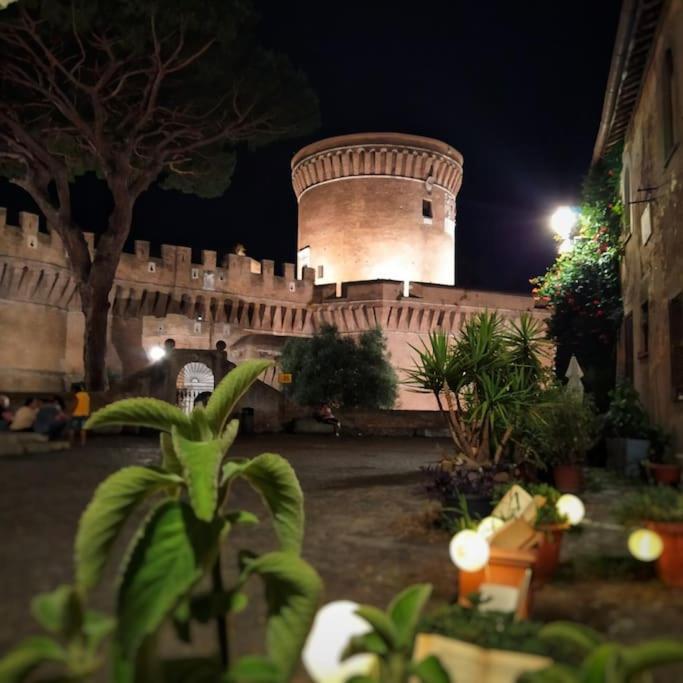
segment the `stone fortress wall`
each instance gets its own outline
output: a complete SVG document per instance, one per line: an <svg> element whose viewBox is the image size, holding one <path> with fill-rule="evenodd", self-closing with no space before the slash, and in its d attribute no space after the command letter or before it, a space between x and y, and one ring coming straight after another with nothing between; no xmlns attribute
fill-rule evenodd
<svg viewBox="0 0 683 683"><path fill-rule="evenodd" d="M287 337L309 337L325 323L335 324L343 335L356 336L379 325L385 334L392 363L400 376L413 363L411 345L419 346L435 328L455 334L469 317L484 309L496 310L507 319L517 319L523 310L543 319L546 311L535 309L532 297L453 288L455 198L462 178L462 156L439 141L394 134L364 135L352 137L352 149L339 137L304 149L293 161L293 181L299 202L299 248L310 247L309 263L284 264L281 275L275 275L275 262L228 254L219 261L216 251L202 251L201 263L193 263L191 247L161 245L160 258L150 256L150 243L136 240L134 253L123 253L110 297L108 368L114 377L127 377L149 366L148 349L173 338L178 349L211 350L224 341L230 363L254 357L277 358ZM4 337L0 349L0 391L57 391L82 378L82 346L83 324L75 281L70 272L61 241L55 233L40 232L38 216L21 212L18 226L7 225L5 210L0 209L0 326ZM397 409L435 409L433 397L400 388ZM373 158L378 177L332 178L329 174L373 169L359 164ZM368 258L372 252L375 258L393 256L385 271L371 271ZM422 201L432 200L432 223L424 221ZM339 234L351 236L334 242L331 230L336 220ZM266 381L278 389L275 371ZM367 208L368 221L362 222L362 207ZM367 248L358 251L363 240Z"/></svg>

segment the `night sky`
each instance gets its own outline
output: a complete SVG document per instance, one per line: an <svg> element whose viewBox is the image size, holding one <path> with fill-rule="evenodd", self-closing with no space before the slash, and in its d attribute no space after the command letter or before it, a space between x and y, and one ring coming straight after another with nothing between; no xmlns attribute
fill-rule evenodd
<svg viewBox="0 0 683 683"><path fill-rule="evenodd" d="M572 2L452 0L398 4L373 1L334 3L309 0L257 2L263 18L260 26L262 42L285 53L307 73L320 101L322 127L309 137L274 144L257 152L241 152L233 183L222 198L207 201L153 188L138 201L131 238L150 239L158 249L161 242L191 245L197 256L201 248L229 251L236 242L243 242L252 257L294 262L296 249L296 202L290 183L289 161L299 147L322 137L362 131L395 131L436 137L452 145L464 154L464 182L458 198L456 241L459 286L526 292L529 278L544 271L556 251L546 221L555 204L577 202L581 180L589 165L598 126L620 4L618 0L576 0ZM75 208L76 218L96 231L106 221L107 196L91 177L79 181ZM16 222L16 211L33 207L27 195L0 180L0 206L8 206L10 222Z"/></svg>

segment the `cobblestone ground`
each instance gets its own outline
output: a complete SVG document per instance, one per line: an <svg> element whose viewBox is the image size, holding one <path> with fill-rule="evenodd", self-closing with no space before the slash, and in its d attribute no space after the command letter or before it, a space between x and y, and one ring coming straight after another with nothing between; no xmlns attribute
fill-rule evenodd
<svg viewBox="0 0 683 683"><path fill-rule="evenodd" d="M263 452L278 452L288 458L299 475L306 497L307 527L304 554L324 578L327 600L345 598L382 605L409 583L427 581L435 584L434 601L446 601L454 596L457 576L447 557L448 536L427 529L423 521L429 503L420 486L419 466L437 460L446 443L427 439L342 439L277 435L240 438L232 450L236 456L246 457ZM125 465L157 462L156 440L143 438L110 437L95 439L86 449L0 459L0 526L3 534L0 567L0 652L35 630L27 608L31 595L70 580L72 544L78 517L97 484L111 472ZM624 534L599 525L610 520L610 509L624 491L624 485L602 475L591 477L591 485L583 496L592 525L566 537L563 552L565 563L562 576L536 593L533 616L544 620L566 618L589 624L620 640L629 641L661 635L683 635L683 591L668 590L651 577L646 566L635 566L627 558ZM253 602L231 627L235 651L258 653L264 622L256 585ZM258 551L272 547L272 530L263 526L231 536L223 556L227 568L235 564L232 549L248 547ZM232 505L259 511L259 502L248 489L237 486ZM112 569L106 586L95 597L100 606L110 609L114 576ZM212 633L200 630L194 636L200 650L212 648ZM658 680L681 681L683 675L672 674ZM171 648L172 638L166 637L166 647Z"/></svg>

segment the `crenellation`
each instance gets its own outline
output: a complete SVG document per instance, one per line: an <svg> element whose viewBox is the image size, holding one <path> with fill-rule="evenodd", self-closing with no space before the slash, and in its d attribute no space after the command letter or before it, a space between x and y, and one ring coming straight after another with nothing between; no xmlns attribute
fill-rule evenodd
<svg viewBox="0 0 683 683"><path fill-rule="evenodd" d="M144 261L148 261L150 257L150 242L146 240L134 240L134 252L136 257L140 260Z"/></svg>
<svg viewBox="0 0 683 683"><path fill-rule="evenodd" d="M37 235L39 228L39 216L29 212L22 212L19 213L19 219L20 227L24 234L27 236Z"/></svg>
<svg viewBox="0 0 683 683"><path fill-rule="evenodd" d="M203 269L213 271L216 269L217 259L217 252L212 250L202 250L201 254L202 262Z"/></svg>

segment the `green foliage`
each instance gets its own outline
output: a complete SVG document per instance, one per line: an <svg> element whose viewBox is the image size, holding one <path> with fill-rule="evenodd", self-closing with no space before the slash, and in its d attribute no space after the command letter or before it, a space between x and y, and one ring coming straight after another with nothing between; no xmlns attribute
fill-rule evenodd
<svg viewBox="0 0 683 683"><path fill-rule="evenodd" d="M280 362L283 371L293 375L292 385L285 385L285 392L300 405L319 405L324 403L351 408L392 408L396 398L397 377L387 358L386 344L380 328L364 332L357 342L348 337L341 337L336 327L325 324L311 339L290 339L284 346Z"/></svg>
<svg viewBox="0 0 683 683"><path fill-rule="evenodd" d="M36 667L48 662L60 663L69 680L84 680L102 664L98 649L113 629L110 657L116 682L176 680L216 681L224 673L226 680L287 682L295 668L320 597L321 581L313 569L300 557L304 523L302 490L290 465L277 454L264 454L252 460L223 462L239 428L236 420L225 424L235 405L268 364L251 360L231 371L219 385L207 409L197 408L189 418L152 399L125 400L106 407L91 417L92 424L143 424L160 429L163 467L127 467L111 475L97 489L81 519L75 544L76 587L63 586L33 602L33 611L43 627L65 643L49 638L27 640L0 661L0 681L24 681ZM224 589L220 561L221 544L234 525L259 523L251 512L225 509L232 481L242 477L262 498L272 515L280 549L260 556L245 550L238 552L239 577L234 587ZM263 657L250 657L228 666L225 619L243 609L247 599L242 587L254 575L263 580L268 608L266 651ZM115 542L133 515L147 499L155 503L139 524L121 564L115 622L84 608L90 590L99 583ZM215 619L223 663L214 656L182 662L160 660L155 648L158 630L171 619L181 637L191 642L191 622ZM211 590L197 590L211 576ZM174 672L169 678L158 678L170 670Z"/></svg>
<svg viewBox="0 0 683 683"><path fill-rule="evenodd" d="M671 639L660 639L634 645L624 645L606 640L599 634L588 627L568 622L556 622L544 626L539 632L539 638L548 643L566 644L581 654L582 660L577 666L555 664L546 669L537 672L524 674L520 679L520 683L591 683L601 681L608 681L616 683L627 683L641 680L640 675L667 664L683 662L683 641Z"/></svg>
<svg viewBox="0 0 683 683"><path fill-rule="evenodd" d="M622 210L619 188L621 164L621 149L616 149L592 167L584 182L582 193L579 233L570 252L560 255L544 275L532 280L534 296L550 306L552 312L549 322L549 337L557 343L556 368L558 376L563 376L571 356L575 354L585 373L583 380L587 388L595 397L600 408L605 409L608 390L613 386L615 367L615 345L622 317L622 308L619 266L621 254Z"/></svg>
<svg viewBox="0 0 683 683"><path fill-rule="evenodd" d="M364 653L375 654L379 663L372 675L352 678L353 683L371 683L375 681L382 683L408 683L415 678L423 683L450 683L449 677L436 657L430 656L419 662L413 662L412 655L420 616L431 594L432 586L425 584L418 584L403 590L390 604L386 613L372 606L360 606L356 613L368 623L371 629L369 632L352 638L344 653L344 658Z"/></svg>
<svg viewBox="0 0 683 683"><path fill-rule="evenodd" d="M620 522L627 525L640 524L647 521L658 522L672 522L683 523L683 493L671 487L665 486L650 486L626 497L619 505L616 512Z"/></svg>
<svg viewBox="0 0 683 683"><path fill-rule="evenodd" d="M598 434L598 424L594 408L590 399L586 397L579 397L560 386L551 386L539 395L539 403L534 415L527 415L524 421L524 430L519 442L527 453L532 454L536 460L546 466L552 466L560 464L576 464L582 462L588 449L594 444Z"/></svg>
<svg viewBox="0 0 683 683"><path fill-rule="evenodd" d="M609 395L610 402L605 421L605 435L611 437L642 439L647 439L650 435L650 422L647 414L640 400L638 392L629 384L624 382L619 384Z"/></svg>
<svg viewBox="0 0 683 683"><path fill-rule="evenodd" d="M456 450L456 458L475 466L498 464L521 426L523 419L533 410L544 379L543 358L547 351L540 323L524 313L518 323L507 325L497 313L482 312L467 321L458 337L452 338L441 332L431 333L427 344L420 348L412 347L416 354L414 368L407 370L408 384L417 391L433 393L448 424Z"/></svg>

